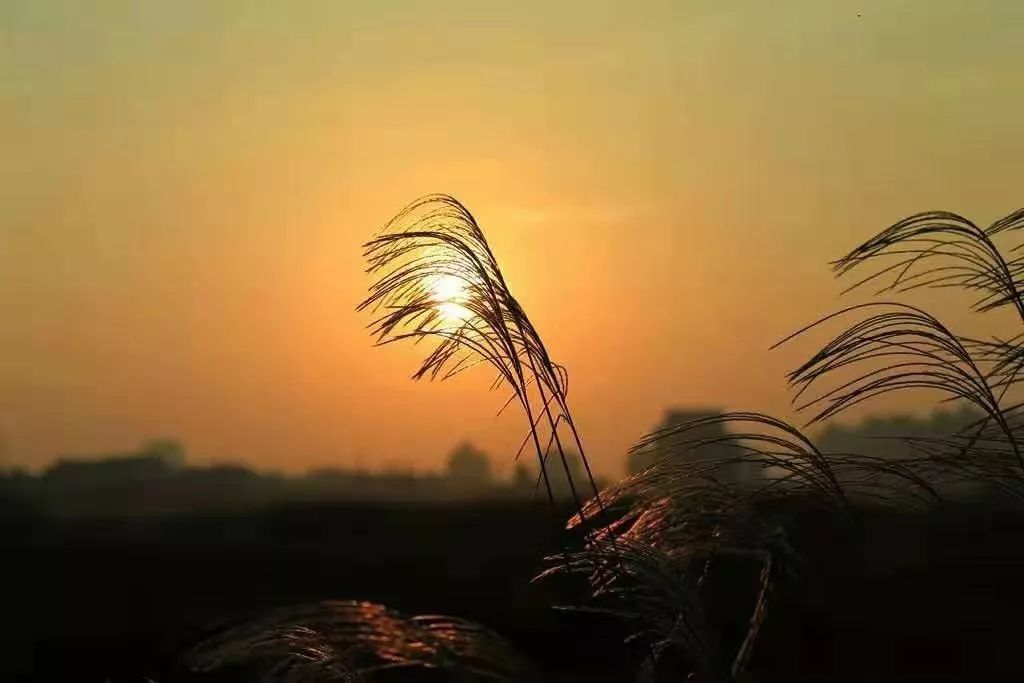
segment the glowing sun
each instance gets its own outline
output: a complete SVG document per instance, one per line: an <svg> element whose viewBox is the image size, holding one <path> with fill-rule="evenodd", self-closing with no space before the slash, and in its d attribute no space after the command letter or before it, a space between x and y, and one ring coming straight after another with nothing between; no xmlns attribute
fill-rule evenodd
<svg viewBox="0 0 1024 683"><path fill-rule="evenodd" d="M465 283L462 279L452 275L440 275L433 280L429 286L431 297L443 322L448 323L461 323L472 316L472 312L463 305L468 300L469 296Z"/></svg>

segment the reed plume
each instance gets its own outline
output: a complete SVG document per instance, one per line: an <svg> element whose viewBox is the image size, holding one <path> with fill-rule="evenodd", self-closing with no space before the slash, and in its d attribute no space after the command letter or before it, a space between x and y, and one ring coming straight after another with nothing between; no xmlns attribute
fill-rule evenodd
<svg viewBox="0 0 1024 683"><path fill-rule="evenodd" d="M565 473L576 508L582 510L584 501L598 492L582 443L568 406L568 372L551 359L541 337L510 290L481 228L467 209L453 197L436 193L411 202L363 247L369 273L377 278L357 310L369 310L378 315L369 326L379 345L408 340L417 343L430 339L434 344L413 378L447 379L483 363L497 371L494 386L505 386L513 392L508 402L517 402L526 416L528 428L527 443L532 443L550 501L554 502L548 470L548 453L556 454ZM574 482L566 455L572 447L583 460L588 482Z"/></svg>
<svg viewBox="0 0 1024 683"><path fill-rule="evenodd" d="M1022 406L1007 402L1007 394L1020 381L1024 364L1021 334L1007 339L977 339L957 334L924 310L901 303L883 302L850 307L815 322L784 340L781 344L846 316L863 314L788 376L799 400L808 392L811 398L797 406L816 410L811 422L828 418L861 402L886 393L908 389L929 389L941 392L946 400L965 400L979 409L984 417L946 444L953 449L940 457L933 442L926 451L937 459L962 461L966 455L995 456L994 467L1005 468L1008 456L1019 471L1024 465L1014 424ZM833 263L834 272L841 277L877 264L877 269L848 286L846 292L871 283L882 283L878 292L908 292L923 288L957 288L977 295L972 307L980 313L1010 306L1024 326L1024 243L1001 249L996 241L1024 229L1024 209L1019 209L983 228L956 213L935 211L916 214L893 224ZM813 389L830 380L834 383L814 394ZM997 448L980 447L985 440Z"/></svg>
<svg viewBox="0 0 1024 683"><path fill-rule="evenodd" d="M245 680L281 683L319 682L356 683L385 679L390 672L409 674L419 670L433 670L449 674L454 680L508 683L535 681L535 672L504 638L476 623L460 618L437 616L409 616L375 603L350 601L325 601L311 604L280 608L220 627L182 655L179 667L186 672L242 675Z"/></svg>
<svg viewBox="0 0 1024 683"><path fill-rule="evenodd" d="M580 575L589 582L592 605L563 608L576 611L615 617L631 627L632 633L628 641L644 645L647 653L641 666L641 680L653 680L660 661L668 652L683 656L703 681L723 681L728 679L727 669L722 660L698 595L699 580L696 574L661 550L648 544L621 537L607 536L601 539L594 539L582 550L547 557L548 567L536 579L540 580L559 575Z"/></svg>
<svg viewBox="0 0 1024 683"><path fill-rule="evenodd" d="M733 413L706 417L653 432L636 444L630 452L657 452L658 458L649 466L601 492L609 522L596 530L587 549L570 557L552 556L543 577L566 572L587 575L593 600L617 603L600 611L643 626L637 633L649 648L645 666L650 676L667 649L689 662L699 681L731 681L743 673L766 614L770 588L779 574L796 568L797 558L785 536L784 518L792 502L810 504L831 515L844 507L847 495L832 464L797 430L776 419L754 413ZM743 641L729 660L719 647L718 638L706 617L704 586L714 563L728 559L757 563L757 594ZM722 473L736 465L746 465L761 473L756 481L743 484L721 478ZM714 443L732 454L713 458L695 458L691 454ZM734 425L737 429L712 438L700 436L713 423ZM569 520L570 527L580 524L585 517L578 515Z"/></svg>
<svg viewBox="0 0 1024 683"><path fill-rule="evenodd" d="M827 420L855 405L891 392L920 388L938 391L943 400L968 402L983 416L961 431L943 438L906 438L915 455L900 459L853 453L823 453L800 430L780 420L756 413L732 413L697 420L650 434L632 449L649 452L670 444L652 465L601 492L607 516L582 554L549 557L551 565L542 576L567 572L587 575L594 601L615 598L618 608L598 610L643 623L651 648L647 664L651 669L665 649L674 648L692 663L694 674L706 680L737 679L745 669L765 618L776 578L800 569L800 555L789 539L790 510L797 506L843 519L854 504L926 508L941 504L950 484L984 481L1018 498L1024 497L1024 482L1017 436L1021 431L1021 406L1006 401L1007 392L1020 381L1024 365L1023 336L986 340L959 336L923 309L894 301L851 306L817 321L783 340L781 344L820 328L854 319L788 375L798 409L812 412L810 424ZM981 229L958 215L939 211L914 215L886 229L833 264L841 277L874 261L894 260L850 287L883 282L882 291L906 292L925 287L958 287L978 294L974 307L981 312L1012 306L1024 323L1024 257L1008 257L994 244L997 237L1024 228L1024 209ZM703 586L714 565L724 557L745 557L758 561L757 588L746 633L727 667L705 614ZM736 482L721 475L740 464L759 474L753 480ZM712 420L733 428L713 438L699 436ZM715 442L729 453L715 458L698 458L701 448ZM593 503L569 521L570 528L589 518Z"/></svg>
<svg viewBox="0 0 1024 683"><path fill-rule="evenodd" d="M912 215L886 228L833 263L833 268L837 275L844 276L880 260L882 268L848 286L847 292L878 280L883 283L878 292L907 292L922 288L957 288L978 294L975 308L981 312L1008 305L1013 306L1024 322L1024 293L1020 278L1024 270L1024 258L1016 256L1007 257L994 240L999 236L1009 234L1024 228L1024 209L1020 209L982 229L965 217L951 212L933 211ZM1008 252L1014 255L1021 250L1019 244Z"/></svg>

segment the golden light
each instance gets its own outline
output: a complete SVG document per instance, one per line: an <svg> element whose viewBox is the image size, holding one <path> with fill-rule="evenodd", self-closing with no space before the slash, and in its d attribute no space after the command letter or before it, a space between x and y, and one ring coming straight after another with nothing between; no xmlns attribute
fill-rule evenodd
<svg viewBox="0 0 1024 683"><path fill-rule="evenodd" d="M439 275L430 284L431 297L436 304L436 308L443 322L448 323L461 323L472 316L472 312L461 304L468 300L468 294L465 283L462 279L452 275Z"/></svg>

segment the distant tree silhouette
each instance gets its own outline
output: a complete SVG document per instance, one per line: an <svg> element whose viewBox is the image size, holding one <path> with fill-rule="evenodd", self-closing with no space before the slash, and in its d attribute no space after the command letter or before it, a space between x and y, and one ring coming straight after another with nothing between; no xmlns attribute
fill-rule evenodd
<svg viewBox="0 0 1024 683"><path fill-rule="evenodd" d="M905 414L890 414L869 416L859 423L848 425L830 423L816 441L822 452L838 455L860 453L893 461L911 461L924 455L920 448L952 439L985 418L978 410L965 404L954 410L938 410L927 416L921 417ZM947 496L981 498L996 494L997 490L981 477L969 480L943 483L933 482L933 486ZM880 473L875 481L895 485L899 479Z"/></svg>
<svg viewBox="0 0 1024 683"><path fill-rule="evenodd" d="M492 477L490 458L487 454L469 442L463 442L452 451L448 459L447 468L447 475L454 481L466 486L480 486L489 484Z"/></svg>
<svg viewBox="0 0 1024 683"><path fill-rule="evenodd" d="M537 475L530 467L523 462L517 462L514 469L512 484L517 489L522 489L533 488L537 483Z"/></svg>
<svg viewBox="0 0 1024 683"><path fill-rule="evenodd" d="M709 420L709 422L681 433L671 432L654 440L650 445L627 457L627 470L631 475L643 471L665 456L683 451L689 459L722 459L736 455L736 449L729 445L728 434L723 420ZM674 408L666 411L661 421L654 429L654 435L693 422L722 416L722 411L707 408L687 409ZM752 478L755 474L748 468L737 464L724 467L719 475L726 479L745 480Z"/></svg>
<svg viewBox="0 0 1024 683"><path fill-rule="evenodd" d="M866 453L882 457L913 457L914 451L907 439L947 438L982 418L980 412L965 405L954 411L937 410L927 417L917 417L905 414L872 415L858 424L846 425L830 423L816 442L822 451L834 453Z"/></svg>
<svg viewBox="0 0 1024 683"><path fill-rule="evenodd" d="M582 459L577 452L569 450L565 452L565 463L552 448L548 454L546 466L552 494L557 499L570 501L573 497L573 488L570 484L570 478L575 490L576 495L584 499L589 498L587 490L580 485L580 481L586 481L586 474ZM566 473L568 468L568 478Z"/></svg>
<svg viewBox="0 0 1024 683"><path fill-rule="evenodd" d="M5 470L11 465L8 461L9 451L9 443L4 430L0 425L0 472Z"/></svg>
<svg viewBox="0 0 1024 683"><path fill-rule="evenodd" d="M170 438L152 439L144 444L139 455L145 456L149 456L159 460L169 467L174 469L178 469L184 466L186 461L186 452L184 446L180 441Z"/></svg>

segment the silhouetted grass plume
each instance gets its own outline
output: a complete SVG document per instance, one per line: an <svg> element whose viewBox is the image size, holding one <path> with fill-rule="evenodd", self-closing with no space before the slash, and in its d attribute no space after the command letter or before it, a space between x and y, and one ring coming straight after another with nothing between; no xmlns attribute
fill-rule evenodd
<svg viewBox="0 0 1024 683"><path fill-rule="evenodd" d="M618 605L599 610L641 625L638 634L649 635L649 670L667 649L675 649L701 680L730 680L742 675L766 616L775 578L799 568L799 549L790 544L788 507L798 504L837 520L855 505L926 509L941 504L957 484L987 482L1019 498L1024 491L1018 442L1020 405L1006 401L1007 392L1019 381L1022 359L1021 338L981 340L958 335L924 309L896 301L849 306L800 330L780 344L828 325L855 318L789 375L798 409L813 411L811 423L823 421L877 396L908 389L932 389L943 399L971 404L983 417L946 438L908 438L916 455L896 459L870 454L821 452L805 434L783 421L756 413L733 413L693 421L648 435L632 450L649 452L663 443L672 443L650 466L601 492L608 519L581 554L549 557L552 566L542 574L582 573L590 579L592 599ZM841 276L871 261L891 256L895 261L851 287L891 276L883 291L908 291L923 287L957 287L981 293L975 307L980 312L1013 305L1024 323L1021 277L1024 259L1006 257L993 238L1024 228L1024 209L981 229L956 214L929 211L898 222L835 263ZM760 565L746 634L733 653L728 667L709 619L705 580L722 558L753 557ZM722 421L734 430L711 439L686 434L705 434L708 420ZM713 440L732 454L709 459L694 456ZM741 482L722 473L741 464L759 475ZM568 522L573 528L594 511L587 508Z"/></svg>
<svg viewBox="0 0 1024 683"><path fill-rule="evenodd" d="M328 681L342 683L387 680L406 680L418 671L430 670L446 675L445 680L514 683L535 680L532 669L505 639L479 624L463 619L441 616L407 616L378 604L353 601L329 601L277 609L222 628L181 656L180 668L191 673L219 673L236 675L239 680L277 682Z"/></svg>
<svg viewBox="0 0 1024 683"><path fill-rule="evenodd" d="M413 377L449 378L477 365L488 364L497 372L495 386L507 386L522 409L529 424L528 442L532 442L550 498L547 453L557 453L577 507L598 491L567 403L568 373L550 358L541 338L509 288L481 228L467 209L453 197L437 194L424 197L406 206L363 248L369 272L376 277L368 296L357 308L378 313L370 327L380 344L406 340L420 342L429 339L437 342ZM574 482L566 457L570 443L582 458L588 482ZM578 488L583 484L589 486L590 494Z"/></svg>

